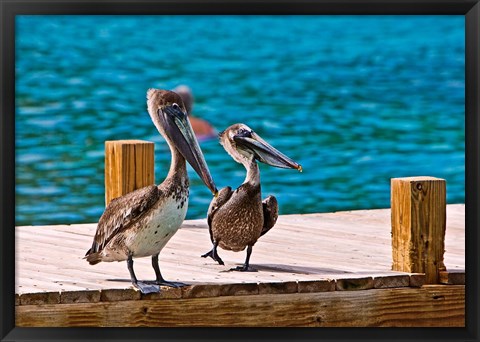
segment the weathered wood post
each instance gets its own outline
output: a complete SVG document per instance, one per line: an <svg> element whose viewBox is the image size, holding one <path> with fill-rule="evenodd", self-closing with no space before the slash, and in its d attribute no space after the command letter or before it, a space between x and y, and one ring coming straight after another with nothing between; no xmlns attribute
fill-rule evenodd
<svg viewBox="0 0 480 342"><path fill-rule="evenodd" d="M154 142L138 140L117 140L115 141L105 141L105 198L106 206L113 199L119 197L139 188L155 183L154 174Z"/></svg>
<svg viewBox="0 0 480 342"><path fill-rule="evenodd" d="M446 223L446 180L432 177L408 177L391 179L391 207L393 270L412 273L425 273L425 284L431 284L439 283L439 272L446 271L443 260Z"/></svg>

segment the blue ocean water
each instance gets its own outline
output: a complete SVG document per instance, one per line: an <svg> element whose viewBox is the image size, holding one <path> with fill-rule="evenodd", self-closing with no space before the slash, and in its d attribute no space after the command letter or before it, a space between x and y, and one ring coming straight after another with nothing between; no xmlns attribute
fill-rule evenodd
<svg viewBox="0 0 480 342"><path fill-rule="evenodd" d="M190 86L196 98L193 115L209 120L219 131L236 122L244 122L270 143L303 165L303 173L261 165L262 192L277 196L281 214L323 212L367 208L389 208L391 177L428 175L447 179L447 203L464 203L465 137L464 16L16 16L16 225L27 225L96 222L104 210L104 140L141 139L155 141L156 183L162 182L169 166L168 147L151 122L146 110L146 90L151 87L171 89L182 83ZM201 146L217 187L237 186L243 182L245 170L227 155L217 140L201 141ZM204 218L212 195L191 168L191 196L187 218Z"/></svg>

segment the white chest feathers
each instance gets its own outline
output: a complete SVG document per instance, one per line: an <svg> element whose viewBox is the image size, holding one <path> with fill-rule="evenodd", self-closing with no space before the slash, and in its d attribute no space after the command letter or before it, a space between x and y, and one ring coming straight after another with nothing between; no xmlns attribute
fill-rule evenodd
<svg viewBox="0 0 480 342"><path fill-rule="evenodd" d="M181 226L185 218L188 205L188 196L180 201L171 196L154 207L139 223L138 229L134 235L128 238L125 242L126 246L131 253L133 253L133 257L143 257L158 254Z"/></svg>

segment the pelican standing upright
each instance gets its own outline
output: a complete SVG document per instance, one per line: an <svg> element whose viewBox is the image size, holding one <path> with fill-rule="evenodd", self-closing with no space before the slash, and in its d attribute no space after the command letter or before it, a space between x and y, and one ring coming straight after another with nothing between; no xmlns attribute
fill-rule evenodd
<svg viewBox="0 0 480 342"><path fill-rule="evenodd" d="M234 191L228 186L220 190L218 194L212 201L208 210L207 219L211 240L213 244L213 249L201 257L210 257L222 265L225 264L216 251L218 246L226 250L241 251L247 247L246 259L243 265L232 269L239 271L249 271L249 261L253 246L257 240L274 226L278 217L278 205L275 196L269 196L262 202L261 196L260 173L256 160L272 166L283 168L292 168L302 171L301 166L291 159L280 152L270 145L245 124L234 124L220 134L220 142L233 159L237 162L243 164L247 171L245 182Z"/></svg>
<svg viewBox="0 0 480 342"><path fill-rule="evenodd" d="M210 173L187 116L185 105L179 95L173 92L164 90L150 89L147 93L148 112L155 126L168 143L172 156L170 168L167 177L159 186L152 185L136 190L111 201L100 218L92 246L87 252L85 257L89 263L93 265L103 261L109 262L126 260L132 283L137 288L143 293L158 292L161 285L177 287L185 284L166 281L161 274L158 262L159 253L180 227L186 215L189 195L189 181L186 165L187 160L213 194L217 195L217 190ZM138 281L133 269L133 258L152 256L152 264L156 277L154 284Z"/></svg>

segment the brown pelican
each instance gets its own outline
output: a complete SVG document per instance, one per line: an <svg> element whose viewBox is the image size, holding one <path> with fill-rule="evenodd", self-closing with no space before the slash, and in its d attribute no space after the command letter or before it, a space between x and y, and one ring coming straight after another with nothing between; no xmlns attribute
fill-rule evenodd
<svg viewBox="0 0 480 342"><path fill-rule="evenodd" d="M208 210L207 219L211 240L213 244L213 249L201 257L210 257L222 265L224 264L217 252L218 246L225 250L242 251L247 247L247 255L243 265L231 270L249 271L249 261L253 246L259 238L271 229L276 222L278 215L278 205L275 196L268 196L263 202L261 198L260 173L256 160L272 166L283 168L292 168L302 171L301 166L291 159L280 152L270 145L245 124L234 124L220 134L220 142L233 159L237 162L243 164L247 171L245 182L234 191L229 187L222 188L212 201Z"/></svg>
<svg viewBox="0 0 480 342"><path fill-rule="evenodd" d="M187 211L189 192L189 182L186 165L186 159L214 195L218 193L188 119L184 103L178 94L167 90L148 89L147 98L148 111L153 122L160 133L165 139L169 145L172 157L169 172L163 183L157 186L153 185L136 190L113 200L109 203L99 220L92 246L87 252L85 257L89 263L93 265L102 261L109 262L126 260L133 286L139 289L142 293L157 292L161 289L158 285L178 287L185 284L166 281L161 274L158 262L159 253L181 225L185 217ZM133 258L152 256L152 264L156 277L154 284L138 281L133 270Z"/></svg>

